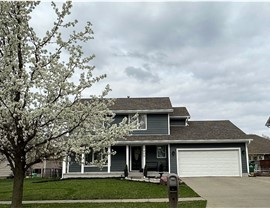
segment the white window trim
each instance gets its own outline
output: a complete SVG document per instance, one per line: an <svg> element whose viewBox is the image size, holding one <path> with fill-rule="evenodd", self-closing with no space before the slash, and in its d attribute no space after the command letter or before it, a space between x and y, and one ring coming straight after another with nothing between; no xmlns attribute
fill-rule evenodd
<svg viewBox="0 0 270 208"><path fill-rule="evenodd" d="M167 158L167 149L166 145L157 145L156 148L156 155L157 159L163 159ZM158 155L158 148L160 147L164 147L165 152L165 156L162 156L162 157Z"/></svg>
<svg viewBox="0 0 270 208"><path fill-rule="evenodd" d="M84 158L85 164L84 162L84 167L99 167L96 165L90 163L93 163L95 161L94 156L95 152L92 151L92 161L91 162L87 161L87 162L91 164L86 164L86 158ZM106 165L103 165L103 167L108 167L108 160Z"/></svg>
<svg viewBox="0 0 270 208"><path fill-rule="evenodd" d="M147 114L139 114L139 115L137 118L137 124L138 124L137 128L133 129L133 131L146 131L147 129L148 118ZM139 117L141 115L145 115L145 128L144 129L140 128L139 121ZM130 122L132 116L136 115L134 114L129 114L128 117L128 121Z"/></svg>

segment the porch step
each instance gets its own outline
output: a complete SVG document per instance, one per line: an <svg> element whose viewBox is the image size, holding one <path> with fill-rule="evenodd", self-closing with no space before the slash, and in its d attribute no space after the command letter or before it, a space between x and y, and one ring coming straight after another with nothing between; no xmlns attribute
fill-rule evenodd
<svg viewBox="0 0 270 208"><path fill-rule="evenodd" d="M144 172L139 172L135 171L137 172L132 171L130 173L129 171L128 178L133 178L137 179L144 178L143 173Z"/></svg>

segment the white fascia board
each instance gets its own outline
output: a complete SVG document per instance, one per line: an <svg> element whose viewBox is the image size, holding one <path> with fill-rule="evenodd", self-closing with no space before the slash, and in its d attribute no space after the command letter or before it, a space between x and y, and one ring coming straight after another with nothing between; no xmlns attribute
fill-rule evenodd
<svg viewBox="0 0 270 208"><path fill-rule="evenodd" d="M190 118L190 116L169 116L172 118Z"/></svg>
<svg viewBox="0 0 270 208"><path fill-rule="evenodd" d="M124 114L139 113L168 113L173 112L173 109L157 109L145 110L141 110L137 109L139 110L112 110L113 113L120 114Z"/></svg>
<svg viewBox="0 0 270 208"><path fill-rule="evenodd" d="M193 144L202 143L240 143L238 142L243 143L243 142L248 143L250 142L250 139L236 139L232 140L226 139L228 140L147 140L139 141L141 140L133 141L118 141L117 140L116 145L123 144L159 144L178 144L195 143Z"/></svg>

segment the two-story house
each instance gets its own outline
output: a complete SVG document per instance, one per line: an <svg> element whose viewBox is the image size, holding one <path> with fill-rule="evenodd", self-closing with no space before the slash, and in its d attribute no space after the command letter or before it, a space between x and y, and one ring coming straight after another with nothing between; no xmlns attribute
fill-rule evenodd
<svg viewBox="0 0 270 208"><path fill-rule="evenodd" d="M251 141L247 135L232 123L228 120L208 121L190 121L190 115L185 107L173 107L168 97L133 98L117 98L114 105L109 108L116 114L114 122L120 122L125 117L129 117L137 113L139 114L138 121L140 124L138 128L133 131L131 135L122 140L118 140L114 146L108 147L109 151L113 150L116 151L116 155L109 155L107 165L102 170L92 165L80 164L72 162L72 158L65 159L63 163L63 178L76 177L107 177L112 176L118 177L123 174L124 168L127 164L129 172L140 172L146 165L149 171L158 173L161 167L165 173L175 173L182 177L219 176L239 176L248 175L248 151L247 146ZM95 159L95 154L84 156L90 162Z"/></svg>

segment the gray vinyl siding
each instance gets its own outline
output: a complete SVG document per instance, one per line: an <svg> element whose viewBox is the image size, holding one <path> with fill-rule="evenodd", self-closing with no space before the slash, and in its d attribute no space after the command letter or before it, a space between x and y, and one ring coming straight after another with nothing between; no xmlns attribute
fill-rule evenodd
<svg viewBox="0 0 270 208"><path fill-rule="evenodd" d="M146 146L146 163L148 167L149 171L158 171L159 169L160 164L163 164L164 170L164 171L168 171L168 151L166 157L167 158L157 158L157 147L156 145L152 145L150 146ZM167 145L166 146L167 148Z"/></svg>
<svg viewBox="0 0 270 208"><path fill-rule="evenodd" d="M81 166L77 163L70 163L69 166L69 172L81 172Z"/></svg>
<svg viewBox="0 0 270 208"><path fill-rule="evenodd" d="M170 125L175 126L175 125L180 126L185 126L186 122L186 120L185 119L181 119L175 120L177 119L171 119L170 121Z"/></svg>
<svg viewBox="0 0 270 208"><path fill-rule="evenodd" d="M164 135L168 135L168 114L147 114L147 130L137 130L133 131L133 134L143 134L148 135L155 134L159 135L160 134Z"/></svg>
<svg viewBox="0 0 270 208"><path fill-rule="evenodd" d="M107 167L104 167L101 169L97 167L84 167L84 171L85 173L90 172L107 172L108 168L107 170Z"/></svg>
<svg viewBox="0 0 270 208"><path fill-rule="evenodd" d="M117 152L116 153L115 155L112 155L111 160L111 171L124 171L124 168L126 164L126 147L124 146L114 146L113 145L112 150Z"/></svg>
<svg viewBox="0 0 270 208"><path fill-rule="evenodd" d="M181 148L231 148L235 147L239 148L240 146L241 150L242 169L242 173L247 173L247 165L246 154L245 143L227 143L223 144L171 144L170 152L171 156L170 158L171 160L171 173L177 173L177 158L176 149ZM174 155L173 153L174 151Z"/></svg>
<svg viewBox="0 0 270 208"><path fill-rule="evenodd" d="M147 129L145 130L134 130L133 133L135 135L168 135L168 114L147 114ZM113 123L120 123L124 117L126 117L129 115L116 115Z"/></svg>

